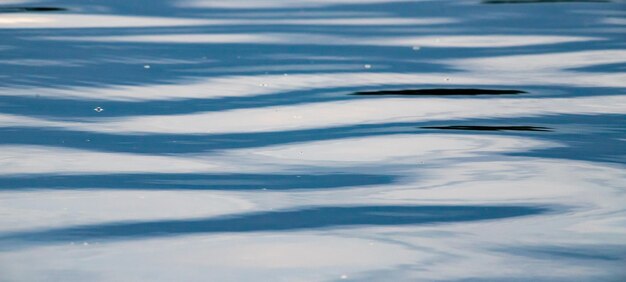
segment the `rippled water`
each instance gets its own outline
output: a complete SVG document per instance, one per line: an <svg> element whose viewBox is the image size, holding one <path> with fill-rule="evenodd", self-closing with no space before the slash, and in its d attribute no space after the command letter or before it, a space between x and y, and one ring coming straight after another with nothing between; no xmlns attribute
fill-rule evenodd
<svg viewBox="0 0 626 282"><path fill-rule="evenodd" d="M626 281L626 1L374 0L92 0L25 1L3 0L0 11L0 281L553 281Z"/></svg>

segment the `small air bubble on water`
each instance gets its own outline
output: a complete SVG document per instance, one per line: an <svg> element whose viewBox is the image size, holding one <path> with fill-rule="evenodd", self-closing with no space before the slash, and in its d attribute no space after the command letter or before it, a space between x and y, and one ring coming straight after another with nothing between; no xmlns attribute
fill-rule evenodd
<svg viewBox="0 0 626 282"><path fill-rule="evenodd" d="M411 48L415 51L418 51L422 48L418 46L414 46Z"/></svg>
<svg viewBox="0 0 626 282"><path fill-rule="evenodd" d="M150 69L151 66L149 65L144 65L143 67L146 69Z"/></svg>
<svg viewBox="0 0 626 282"><path fill-rule="evenodd" d="M370 69L372 66L369 64L365 64L364 67L366 69Z"/></svg>
<svg viewBox="0 0 626 282"><path fill-rule="evenodd" d="M95 109L94 107L94 111L98 112L102 112L104 109L100 107L96 107Z"/></svg>

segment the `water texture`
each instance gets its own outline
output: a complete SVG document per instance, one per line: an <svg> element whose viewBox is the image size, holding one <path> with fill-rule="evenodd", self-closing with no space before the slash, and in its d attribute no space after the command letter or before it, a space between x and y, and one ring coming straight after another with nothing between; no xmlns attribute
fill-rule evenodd
<svg viewBox="0 0 626 282"><path fill-rule="evenodd" d="M626 1L608 1L385 0L96 0L0 1L0 281L626 281Z"/></svg>

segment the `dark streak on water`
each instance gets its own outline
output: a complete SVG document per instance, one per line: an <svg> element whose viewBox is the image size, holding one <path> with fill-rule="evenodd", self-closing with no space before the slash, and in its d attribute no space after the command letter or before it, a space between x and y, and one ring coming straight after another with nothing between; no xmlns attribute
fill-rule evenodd
<svg viewBox="0 0 626 282"><path fill-rule="evenodd" d="M321 174L317 175L245 174L209 174L205 173L199 174L190 173L170 174L153 174L73 175L53 175L10 177L0 177L0 191L12 189L103 189L145 189L149 190L164 189L189 190L270 190L325 189L331 188L352 187L375 185L393 184L394 176L363 174Z"/></svg>
<svg viewBox="0 0 626 282"><path fill-rule="evenodd" d="M489 220L534 215L545 213L550 210L540 207L512 206L407 206L393 205L395 206L352 206L330 207L312 207L295 210L273 211L245 214L235 214L219 218L198 219L119 223L79 226L48 230L40 232L25 232L0 236L0 242L5 240L46 241L68 242L73 241L96 241L109 239L130 238L144 238L148 237L180 235L198 233L235 232L257 232L280 231L342 227L379 225L383 226L429 224Z"/></svg>
<svg viewBox="0 0 626 282"><path fill-rule="evenodd" d="M455 126L425 126L420 128L429 129L454 130L460 130L491 131L544 131L542 132L548 131L552 131L550 128L533 126L485 126L463 125L457 125Z"/></svg>
<svg viewBox="0 0 626 282"><path fill-rule="evenodd" d="M52 12L64 11L68 10L64 8L52 7L0 7L0 13L15 13L36 12Z"/></svg>
<svg viewBox="0 0 626 282"><path fill-rule="evenodd" d="M432 89L416 89L394 90L368 91L364 91L356 92L352 95L365 95L369 96L382 95L403 95L409 96L414 95L419 96L423 95L442 96L448 96L465 95L469 96L482 95L512 95L516 94L527 93L525 91L515 90L508 90L486 89L453 89L436 88Z"/></svg>

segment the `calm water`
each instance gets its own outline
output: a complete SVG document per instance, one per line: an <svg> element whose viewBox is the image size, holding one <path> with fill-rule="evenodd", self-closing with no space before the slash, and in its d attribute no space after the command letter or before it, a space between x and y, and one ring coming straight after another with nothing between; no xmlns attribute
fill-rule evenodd
<svg viewBox="0 0 626 282"><path fill-rule="evenodd" d="M626 1L369 0L59 0L41 1L1 0L0 5L0 281L602 281L626 281Z"/></svg>

